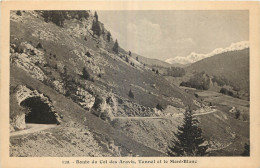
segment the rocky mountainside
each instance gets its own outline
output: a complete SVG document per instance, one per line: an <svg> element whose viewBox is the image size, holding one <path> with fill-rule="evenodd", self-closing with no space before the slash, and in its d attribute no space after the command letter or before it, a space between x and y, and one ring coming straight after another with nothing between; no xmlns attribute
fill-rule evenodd
<svg viewBox="0 0 260 168"><path fill-rule="evenodd" d="M105 151L103 156L116 155L117 152L109 150L110 141L117 145L121 147L122 155L127 155L131 151L144 156L155 155L160 155L164 152L156 139L147 147L142 138L134 137L128 141L123 142L123 138L114 137L114 131L112 126L105 134L101 126L107 127L107 123L121 122L119 117L145 117L164 116L166 112L159 112L155 107L159 104L165 109L169 107L176 107L175 113L178 113L188 106L195 108L200 108L194 102L196 98L168 82L164 77L154 72L147 66L133 56L129 56L124 50L119 47L119 53L114 50L115 41L103 24L98 21L98 16L93 14L89 11L75 11L71 12L59 11L54 12L38 11L11 11L10 54L11 79L10 86L10 130L15 131L26 128L26 122L44 122L39 119L44 118L48 121L53 115L56 119L54 123L60 124L59 133L66 130L65 122L69 121L78 124L82 127L91 127L87 136L94 137L82 140L93 145L93 149L97 147L93 144L100 144L98 150ZM29 152L25 152L26 144L20 150L15 137L11 142L13 146L11 150L11 156L30 156ZM178 121L165 121L168 127L176 128ZM161 130L160 125L151 132L151 138L159 139L155 132ZM67 142L71 144L75 144L64 135L63 139L60 143L65 146ZM166 138L161 140L166 142L172 138L173 134L165 131ZM29 120L27 116L38 116L39 120ZM66 156L73 156L69 151L60 151ZM95 117L98 122L94 123L86 117ZM51 131L47 133L57 137L57 131ZM125 136L130 135L126 130L120 128ZM43 140L38 140L33 148L38 151L37 144ZM26 139L34 139L33 135L27 135ZM100 154L84 154L88 156L99 156ZM80 129L75 134L85 134ZM47 156L54 156L58 153L52 153ZM144 137L150 132L143 132ZM53 137L48 141L56 141ZM79 151L84 149L77 149L80 155ZM41 112L44 108L45 113ZM77 130L68 130L73 132ZM131 124L127 127L131 128ZM146 152L142 152L145 148ZM101 125L94 125L100 123Z"/></svg>

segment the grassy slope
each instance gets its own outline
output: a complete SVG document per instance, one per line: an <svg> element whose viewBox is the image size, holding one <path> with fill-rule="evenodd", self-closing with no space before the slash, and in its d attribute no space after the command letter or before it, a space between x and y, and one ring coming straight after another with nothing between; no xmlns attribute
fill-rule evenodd
<svg viewBox="0 0 260 168"><path fill-rule="evenodd" d="M101 68L105 69L105 73L102 77L102 81L97 84L102 85L108 91L112 90L121 96L128 98L128 92L130 88L133 90L135 97L134 101L146 106L155 107L159 103L165 106L168 104L179 106L181 105L168 101L167 97L173 97L180 98L184 103L186 107L188 105L193 106L192 98L182 90L166 81L163 76L157 75L153 72L148 70L141 71L133 67L129 64L125 64L120 61L116 60L105 54L101 55L102 59L98 65ZM77 50L81 47L87 48L99 53L99 49L96 47L97 43L91 36L87 36L88 41L84 41L84 36L79 37L74 37L65 30L70 25L69 21L65 24L65 28L61 28L51 23L45 23L42 18L37 18L33 17L29 19L25 19L23 23L11 22L11 42L15 37L30 42L35 46L40 42L41 42L46 50L46 59L49 64L53 64L56 62L62 62L68 67L74 76L79 75L75 70L81 71L84 66L84 63L78 60L75 65L68 59L78 57L69 51L73 50ZM36 37L31 36L31 33L37 30L48 30L61 40L56 41L44 40L40 40ZM148 93L134 87L130 87L130 84L139 86L150 92L156 93L153 95ZM49 53L56 54L56 59L49 59ZM106 85L109 83L113 83L118 87ZM113 47L110 42L106 47ZM156 84L156 89L150 86ZM117 69L113 69L113 67L118 67ZM96 56L94 53L94 60Z"/></svg>
<svg viewBox="0 0 260 168"><path fill-rule="evenodd" d="M204 70L207 74L219 76L224 76L234 84L238 84L242 89L248 92L249 90L249 49L245 49L243 50L228 52L216 55L202 60L192 64L185 69L191 72L194 71L200 72Z"/></svg>
<svg viewBox="0 0 260 168"><path fill-rule="evenodd" d="M138 55L139 54L132 53L132 55L134 58L138 57L139 61L147 65L151 65L149 66L155 65L165 67L171 67L171 64L168 63L157 59L153 59Z"/></svg>
<svg viewBox="0 0 260 168"><path fill-rule="evenodd" d="M40 18L33 17L29 19L25 19L22 23L11 22L11 41L15 41L15 38L23 40L20 40L29 42L35 46L40 42L46 50L45 57L49 65L59 61L68 66L73 75L79 75L75 72L75 68L81 69L84 65L81 61L77 62L77 66L73 66L69 59L77 56L69 51L74 49L78 49L73 43L79 44L79 46L85 46L95 51L97 50L96 43L89 35L87 38L87 42L83 40L85 37L76 38L78 37L72 37L64 31L65 28L58 27L52 23L46 23ZM95 116L89 113L86 114L84 110L79 107L74 103L63 96L58 94L50 88L38 81L33 79L28 75L15 67L11 67L11 84L15 86L20 84L24 84L30 87L38 90L48 96L54 103L56 110L62 114L65 122L71 120L81 123L85 115L87 119L86 122L90 129L99 134L103 134L114 139L116 144L121 145L126 150L133 150L133 152L143 156L156 156L161 155L161 153L139 144L125 136L123 133L114 129L107 123L101 120ZM158 82L162 82L159 77L151 72L146 72L140 73L140 71L128 65L126 65L117 60L115 60L106 55L101 55L112 67L118 66L121 71L117 71L105 65L103 67L106 73L102 77L102 82L95 81L95 85L102 85L106 90L110 90L111 86L105 85L109 82L115 82L120 88L112 87L115 92L122 96L127 97L130 81L137 85L141 85L141 82L146 81L146 83L155 83L159 86ZM135 96L134 102L135 101L141 104L154 106L161 101L161 97L150 95L149 94L148 99L143 99L142 91L133 89ZM36 30L48 30L54 34L60 40L54 41L43 39L39 40L38 38L31 35ZM176 90L178 97L183 95L174 87L172 93ZM56 59L50 58L49 53L56 54ZM159 89L154 91L155 92L160 93ZM168 93L167 89L164 94ZM143 86L147 87L151 88L151 86ZM125 81L124 79L131 79Z"/></svg>
<svg viewBox="0 0 260 168"><path fill-rule="evenodd" d="M249 139L249 126L248 122L244 122L240 120L234 119L232 115L230 114L231 113L218 111L218 112L206 115L199 116L198 118L200 122L200 127L202 128L203 132L203 136L207 139L211 139L217 142L219 142L223 145L224 149L219 150L211 152L211 154L209 155L216 156L235 156L239 155L243 152L244 148L243 148L245 143L248 143Z"/></svg>
<svg viewBox="0 0 260 168"><path fill-rule="evenodd" d="M110 63L114 66L119 66L120 72L116 71L112 69L106 69L106 73L104 76L105 80L112 82L119 86L113 89L121 96L128 98L128 92L130 89L133 91L135 98L131 100L146 106L155 107L159 103L166 107L167 104L171 104L177 106L179 106L171 102L165 98L162 97L175 97L179 98L183 101L186 106L192 104L192 100L189 95L175 86L169 84L163 77L152 72L147 70L141 71L130 66L127 66L123 64L109 60ZM143 88L149 92L145 92L135 87L130 84L139 86ZM152 84L156 84L156 88L152 88ZM152 91L155 95L148 93ZM107 57L108 60L112 58Z"/></svg>
<svg viewBox="0 0 260 168"><path fill-rule="evenodd" d="M11 67L11 84L13 85L22 84L34 89L38 90L40 93L44 93L45 96L49 97L52 102L54 103L55 109L58 113L63 115L64 117L63 119L64 123L71 121L73 121L80 124L87 125L91 132L95 134L101 135L108 138L105 139L114 139L116 145L122 146L123 150L128 150L126 151L132 150L134 154L137 154L141 156L159 156L164 154L143 145L133 140L120 131L115 129L108 123L102 120L91 113L86 113L86 111L76 104L71 100L62 95L57 93L57 92L38 81L32 78L28 75L21 69L15 67ZM86 117L86 121L84 121L84 117Z"/></svg>

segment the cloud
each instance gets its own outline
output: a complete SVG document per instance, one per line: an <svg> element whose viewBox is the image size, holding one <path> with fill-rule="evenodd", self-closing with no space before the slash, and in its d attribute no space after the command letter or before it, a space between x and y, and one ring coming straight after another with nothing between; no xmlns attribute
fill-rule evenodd
<svg viewBox="0 0 260 168"><path fill-rule="evenodd" d="M193 39L189 37L180 38L175 40L167 31L163 31L161 25L153 23L149 20L145 18L132 22L126 24L125 33L120 33L114 32L114 35L120 39L119 42L122 41L124 45L123 48L147 57L161 59L167 58L171 57L174 52L181 50L186 50L187 48L191 48L195 46L195 43Z"/></svg>
<svg viewBox="0 0 260 168"><path fill-rule="evenodd" d="M155 24L146 19L141 19L143 20L139 21L138 25L137 25L133 23L129 23L127 26L127 32L136 38L142 40L143 42L147 42L149 43L151 42L160 40L162 37L162 32L159 24Z"/></svg>
<svg viewBox="0 0 260 168"><path fill-rule="evenodd" d="M191 38L181 38L183 39L176 40L176 44L181 45L195 45L195 43L193 39Z"/></svg>
<svg viewBox="0 0 260 168"><path fill-rule="evenodd" d="M148 49L150 50L152 46L158 45L156 44L161 41L162 41L163 38L161 28L159 24L155 24L148 20L144 18L136 23L128 23L127 28L127 40L128 38L127 48L134 50L135 52L139 52L143 53L144 52Z"/></svg>

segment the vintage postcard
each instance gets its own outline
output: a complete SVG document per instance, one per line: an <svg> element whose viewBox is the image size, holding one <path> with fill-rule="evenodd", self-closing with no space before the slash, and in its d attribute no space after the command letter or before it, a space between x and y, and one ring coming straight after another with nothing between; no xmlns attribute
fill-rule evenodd
<svg viewBox="0 0 260 168"><path fill-rule="evenodd" d="M229 167L260 168L260 152L259 131L260 126L259 99L260 70L259 47L259 2L253 2L126 2L62 2L57 1L43 2L30 1L12 2L1 2L1 108L1 155L0 163L2 168L27 167L159 167Z"/></svg>

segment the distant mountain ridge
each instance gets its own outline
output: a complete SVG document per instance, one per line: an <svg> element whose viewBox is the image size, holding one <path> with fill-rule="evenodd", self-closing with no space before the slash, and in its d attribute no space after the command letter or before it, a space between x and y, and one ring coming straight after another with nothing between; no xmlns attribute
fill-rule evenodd
<svg viewBox="0 0 260 168"><path fill-rule="evenodd" d="M207 54L200 54L193 52L189 54L189 55L185 57L186 56L178 56L174 58L170 58L164 61L170 64L177 64L175 63L186 65L184 64L189 64L194 63L203 59L214 56L215 55L231 51L243 50L244 49L249 48L249 42L247 41L240 41L242 42L232 43L229 47L225 48L217 48L211 52Z"/></svg>
<svg viewBox="0 0 260 168"><path fill-rule="evenodd" d="M206 58L192 64L186 67L185 70L189 72L204 72L210 75L218 76L222 76L229 80L233 86L234 85L239 86L241 90L243 90L248 93L249 91L249 48L246 48L242 50L236 50L223 53L215 55L211 57Z"/></svg>
<svg viewBox="0 0 260 168"><path fill-rule="evenodd" d="M182 65L184 64L175 63L171 64L164 61L158 59L150 58L143 56L133 53L132 52L132 56L135 58L138 57L139 61L149 66L153 66L166 67L166 68L171 67L185 67L189 65L190 64Z"/></svg>

